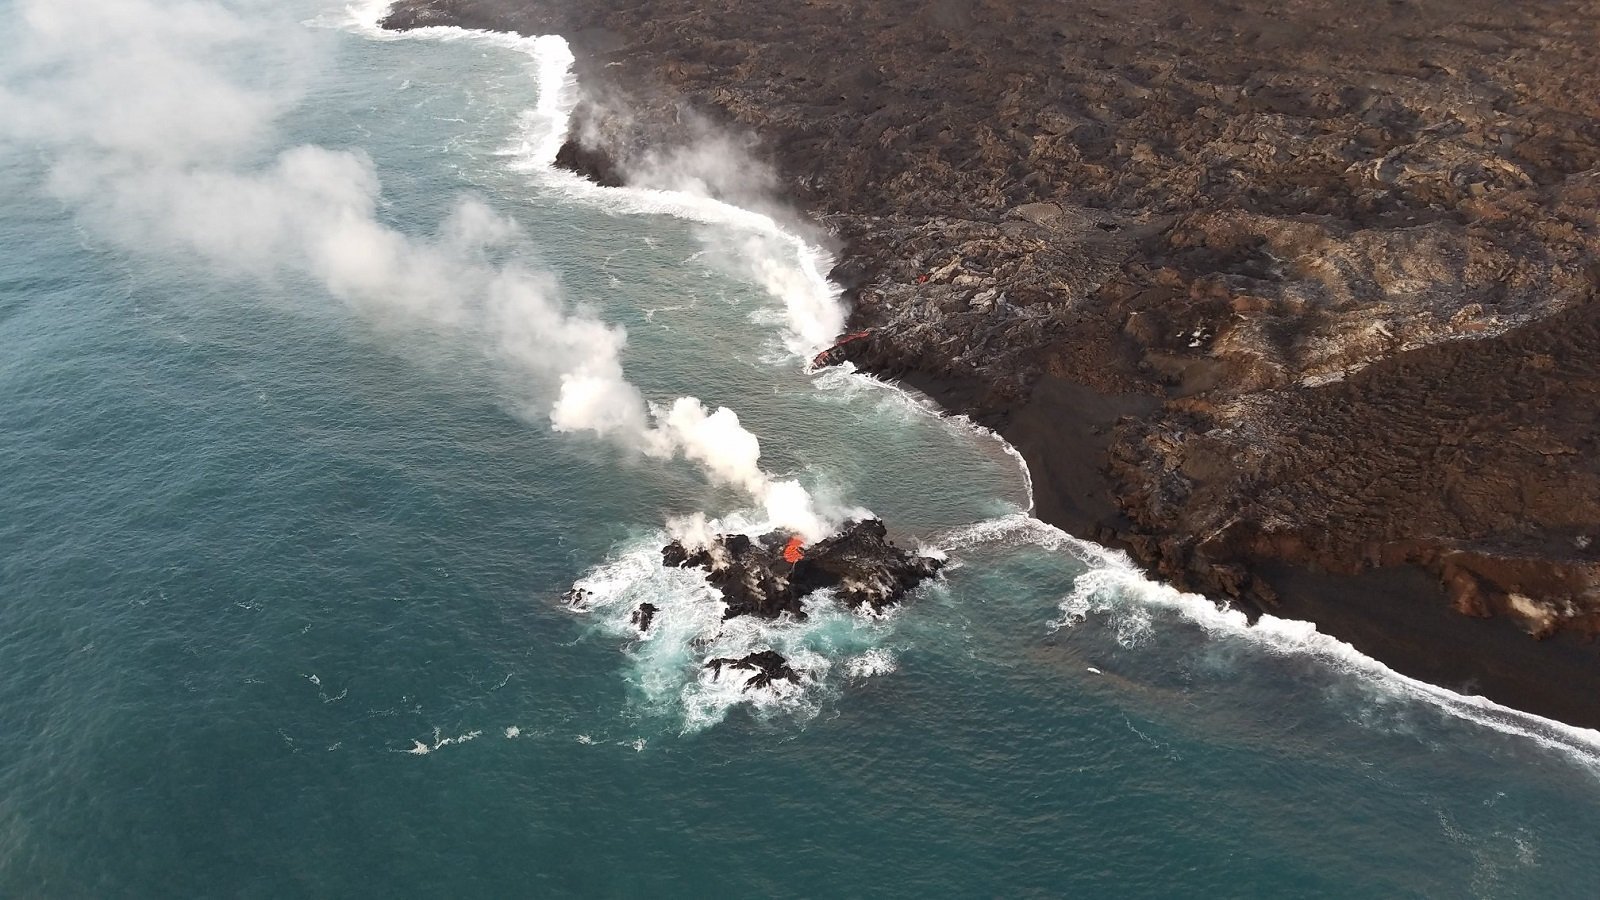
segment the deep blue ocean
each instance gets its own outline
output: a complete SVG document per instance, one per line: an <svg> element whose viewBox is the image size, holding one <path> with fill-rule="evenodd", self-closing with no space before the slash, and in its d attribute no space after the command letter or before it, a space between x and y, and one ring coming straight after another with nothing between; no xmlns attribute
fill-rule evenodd
<svg viewBox="0 0 1600 900"><path fill-rule="evenodd" d="M439 33L387 40L334 4L169 6L137 0L2 3L0 181L0 897L979 896L1593 898L1600 888L1600 737L1402 679L1300 623L1243 619L1141 578L1124 559L1030 520L1027 475L999 441L899 390L847 372L808 373L803 362L829 318L824 237L781 213L770 219L685 194L587 187L545 165L570 92L559 45ZM620 370L648 403L690 396L736 411L773 479L796 479L827 509L881 514L900 543L948 553L949 573L882 620L814 601L807 623L725 624L702 582L655 565L670 522L700 512L734 528L764 523L748 495L685 458L651 454L609 435L550 427L553 377L592 365L547 332L577 319L627 330ZM798 689L753 695L708 679L703 659L778 647L806 673ZM508 317L527 289L566 318ZM663 609L643 639L626 619L643 600ZM576 580L598 600L576 611L561 601Z"/></svg>

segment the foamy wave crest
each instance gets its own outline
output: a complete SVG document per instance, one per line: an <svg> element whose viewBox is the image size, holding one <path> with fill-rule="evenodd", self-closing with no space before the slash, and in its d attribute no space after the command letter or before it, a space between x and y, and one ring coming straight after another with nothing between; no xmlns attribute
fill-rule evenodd
<svg viewBox="0 0 1600 900"><path fill-rule="evenodd" d="M846 610L823 591L805 600L806 621L800 622L786 616L772 622L743 616L723 622L724 605L720 593L708 584L699 570L668 568L661 565L660 549L668 535L660 532L629 544L575 583L585 599L573 611L593 617L597 631L625 641L626 679L646 713L677 719L683 733L699 731L721 722L734 707L745 706L758 719L788 718L805 721L815 715L826 698L837 691L836 661L844 659L844 675L860 679L892 670L892 658L878 646L892 628L892 621ZM799 677L799 684L779 680L768 687L746 690L747 672L706 667L714 659L738 659L769 648L783 655ZM767 526L748 515L709 523L714 532L760 534ZM649 629L641 631L633 615L646 602L657 608ZM876 652L879 665L864 668L857 661Z"/></svg>
<svg viewBox="0 0 1600 900"><path fill-rule="evenodd" d="M1017 549L1029 547L1070 556L1088 567L1059 604L1060 617L1051 624L1054 629L1077 627L1093 617L1102 617L1120 646L1137 648L1160 626L1152 613L1166 613L1200 628L1209 640L1246 646L1254 652L1313 659L1341 677L1381 698L1424 702L1461 719L1501 733L1523 738L1566 757L1600 775L1600 731L1579 728L1498 705L1484 697L1464 695L1402 675L1332 636L1319 632L1313 623L1266 615L1252 625L1243 613L1196 594L1186 593L1148 579L1126 554L1079 539L1038 520L1018 514L982 522L948 534L942 543L956 552L982 547Z"/></svg>
<svg viewBox="0 0 1600 900"><path fill-rule="evenodd" d="M717 252L705 257L738 277L755 283L783 303L786 347L796 359L805 360L832 343L844 328L846 315L839 288L826 278L835 261L830 254L780 226L772 217L706 197L681 192L646 188L606 188L574 174L551 168L538 154L511 151L517 166L537 176L544 186L571 202L593 205L618 214L665 215L730 230L731 234L707 233L701 237L715 244Z"/></svg>
<svg viewBox="0 0 1600 900"><path fill-rule="evenodd" d="M886 648L877 648L846 660L845 671L852 678L862 679L892 673L897 667L897 661L894 654Z"/></svg>
<svg viewBox="0 0 1600 900"><path fill-rule="evenodd" d="M572 72L574 58L566 39L553 35L526 37L510 33L445 26L431 26L401 32L386 30L379 24L393 5L392 0L364 0L346 5L342 11L314 19L311 24L354 31L370 39L387 41L400 40L468 41L497 47L526 55L531 59L531 73L537 87L534 106L521 115L522 128L517 145L507 152L534 166L547 168L552 165L566 137L572 112L577 102L577 81Z"/></svg>
<svg viewBox="0 0 1600 900"><path fill-rule="evenodd" d="M1109 615L1120 634L1129 610L1154 608L1174 612L1199 627L1214 641L1246 641L1256 650L1282 656L1309 656L1382 697L1423 701L1464 720L1509 735L1520 737L1563 754L1600 776L1600 731L1580 728L1501 706L1481 696L1464 695L1402 675L1337 638L1319 632L1313 623L1264 615L1252 626L1243 613L1194 594L1185 593L1145 578L1125 556L1104 550L1110 564L1079 577L1072 592L1061 603L1062 616L1054 627L1068 627L1082 622L1091 614Z"/></svg>
<svg viewBox="0 0 1600 900"><path fill-rule="evenodd" d="M421 756L429 754L449 746L467 743L472 741L481 736L482 730L469 731L453 737L442 736L442 729L435 727L431 743L413 739L413 746L402 751L407 754Z"/></svg>
<svg viewBox="0 0 1600 900"><path fill-rule="evenodd" d="M1025 513L1013 513L953 530L942 536L940 545L954 552L984 547L1006 549L1033 547L1052 552L1065 553L1085 564L1092 564L1116 556L1115 552L1075 537Z"/></svg>

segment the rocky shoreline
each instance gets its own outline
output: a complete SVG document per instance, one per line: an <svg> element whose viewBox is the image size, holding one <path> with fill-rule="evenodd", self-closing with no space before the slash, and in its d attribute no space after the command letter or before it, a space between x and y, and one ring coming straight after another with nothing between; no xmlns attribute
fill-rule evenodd
<svg viewBox="0 0 1600 900"><path fill-rule="evenodd" d="M854 299L851 329L871 332L838 352L873 372L902 379L1007 436L1033 468L1041 519L1131 553L1161 579L1258 611L1306 619L1402 672L1584 727L1600 721L1600 204L1600 17L1584 2L1232 2L874 3L689 2L555 4L546 0L399 0L385 24L399 29L439 23L569 37L589 97L562 162L604 180L621 181L661 149L715 133L755 136L747 150L771 162L781 192L801 203L843 242L838 278Z"/></svg>

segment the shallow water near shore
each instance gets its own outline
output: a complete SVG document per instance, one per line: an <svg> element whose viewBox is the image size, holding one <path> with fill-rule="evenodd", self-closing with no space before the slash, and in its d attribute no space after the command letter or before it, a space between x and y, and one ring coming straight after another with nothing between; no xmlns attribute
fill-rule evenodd
<svg viewBox="0 0 1600 900"><path fill-rule="evenodd" d="M273 142L363 149L384 185L380 218L406 235L428 235L465 191L525 229L527 265L550 272L565 296L628 328L626 375L656 402L688 394L731 407L762 441L764 463L833 503L881 514L899 541L949 553L949 574L881 621L817 605L807 624L720 630L694 578L653 567L667 517L697 512L755 522L739 492L709 485L697 469L551 430L525 410L521 384L458 334L403 332L351 313L309 280L225 278L183 255L122 247L41 190L49 159L8 146L0 164L8 204L0 214L0 475L8 500L0 525L0 896L690 895L935 895L1588 897L1599 870L1600 760L1594 736L1404 681L1295 622L1258 627L1139 578L1123 560L1027 519L1025 475L999 443L889 387L841 372L806 374L793 312L749 264L752 252L804 283L805 249L728 212L606 192L540 169L536 108L552 83L540 60L493 40L378 40L351 28L316 28L321 64ZM705 682L704 656L779 645L808 671L801 689L752 697ZM640 641L625 616L641 598L664 607L657 633ZM574 612L559 597L576 579L603 586L605 602Z"/></svg>

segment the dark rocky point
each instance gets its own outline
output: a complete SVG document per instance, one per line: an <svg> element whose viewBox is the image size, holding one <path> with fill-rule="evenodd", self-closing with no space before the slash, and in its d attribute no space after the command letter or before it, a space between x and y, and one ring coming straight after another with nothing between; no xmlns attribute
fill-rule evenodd
<svg viewBox="0 0 1600 900"><path fill-rule="evenodd" d="M642 634L648 631L659 609L653 604L645 602L630 613L630 621Z"/></svg>
<svg viewBox="0 0 1600 900"><path fill-rule="evenodd" d="M871 331L861 331L841 336L835 344L820 352L813 358L812 366L818 369L839 365L847 361L863 356L870 345Z"/></svg>
<svg viewBox="0 0 1600 900"><path fill-rule="evenodd" d="M691 551L675 540L662 548L663 564L670 567L699 567L707 572L707 580L721 591L727 606L724 619L746 614L772 620L786 613L804 620L803 599L817 590L831 588L840 602L851 608L866 606L876 613L899 601L906 592L941 569L944 561L900 549L887 539L885 526L879 519L849 520L834 534L802 550L803 556L792 564L783 557L790 535L776 532L755 540L743 534L719 535L709 547Z"/></svg>
<svg viewBox="0 0 1600 900"><path fill-rule="evenodd" d="M624 184L624 175L609 154L602 150L585 147L573 140L568 140L561 147L554 162L555 167L572 172L603 186L610 187L618 187Z"/></svg>
<svg viewBox="0 0 1600 900"><path fill-rule="evenodd" d="M747 691L771 686L775 681L786 681L796 684L800 681L798 673L789 665L787 659L775 651L769 649L750 654L740 659L716 658L707 662L704 667L710 669L720 678L725 669L747 671L754 673L748 677L742 690Z"/></svg>

